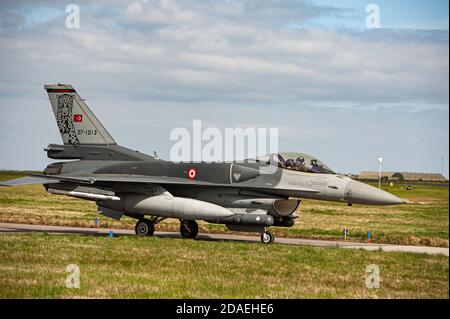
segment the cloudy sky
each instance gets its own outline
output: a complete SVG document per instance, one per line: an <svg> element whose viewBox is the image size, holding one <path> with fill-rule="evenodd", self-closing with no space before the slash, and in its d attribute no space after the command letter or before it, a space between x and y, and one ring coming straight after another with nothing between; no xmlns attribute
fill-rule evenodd
<svg viewBox="0 0 450 319"><path fill-rule="evenodd" d="M156 149L161 158L168 158L173 141L168 140L171 130L176 127L191 128L193 119L200 119L204 127L277 127L279 131L279 149L314 154L338 172L355 172L377 169L377 157L383 156L385 170L441 172L441 157L445 160L444 171L448 177L449 138L449 46L448 1L326 0L307 1L295 0L204 0L150 0L146 1L71 1L80 7L80 29L66 28L66 3L59 1L0 1L0 169L41 169L49 162L43 149L48 143L61 141L43 85L47 83L71 83L88 103L119 144L149 153ZM366 28L366 6L371 3L378 5L380 12L380 28Z"/></svg>

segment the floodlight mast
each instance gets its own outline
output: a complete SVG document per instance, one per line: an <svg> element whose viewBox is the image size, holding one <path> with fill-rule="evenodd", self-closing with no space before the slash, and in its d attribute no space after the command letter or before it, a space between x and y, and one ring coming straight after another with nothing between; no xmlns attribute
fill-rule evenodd
<svg viewBox="0 0 450 319"><path fill-rule="evenodd" d="M381 189L381 182L382 166L383 158L381 157L378 158L379 164L379 177L378 175L379 179L378 177L379 185L379 189Z"/></svg>

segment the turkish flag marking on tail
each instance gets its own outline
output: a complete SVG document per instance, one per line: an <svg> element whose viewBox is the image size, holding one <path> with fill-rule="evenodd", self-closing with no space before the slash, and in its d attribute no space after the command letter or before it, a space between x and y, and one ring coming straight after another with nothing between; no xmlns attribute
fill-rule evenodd
<svg viewBox="0 0 450 319"><path fill-rule="evenodd" d="M82 114L74 114L73 119L74 122L82 122L83 118Z"/></svg>

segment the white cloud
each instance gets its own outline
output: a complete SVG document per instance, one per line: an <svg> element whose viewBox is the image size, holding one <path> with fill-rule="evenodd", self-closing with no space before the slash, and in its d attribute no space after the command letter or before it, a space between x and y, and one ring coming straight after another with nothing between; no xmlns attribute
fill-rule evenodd
<svg viewBox="0 0 450 319"><path fill-rule="evenodd" d="M253 1L235 2L219 1L194 3L168 0L135 2L126 6L118 6L113 15L95 11L82 10L82 28L78 30L64 29L61 19L43 24L33 29L0 33L2 62L8 66L11 55L19 54L23 66L51 60L57 73L78 72L80 66L94 81L99 71L118 75L137 90L147 91L143 79L162 90L166 89L168 100L174 88L179 87L204 85L201 94L203 99L213 101L227 99L230 84L243 97L253 96L256 102L290 104L306 101L348 102L361 104L386 102L413 101L448 104L448 42L442 40L439 33L424 43L421 31L400 33L383 31L359 32L342 32L320 29L297 29L284 26L287 22L320 12L334 12L329 8L320 10L301 1L282 3L275 1ZM273 14L278 25L261 23L267 12L279 7ZM204 94L209 88L209 81L214 94ZM273 98L266 99L269 91L273 92ZM294 12L296 8L304 10L302 14ZM265 100L257 98L259 92ZM219 85L224 89L217 93Z"/></svg>
<svg viewBox="0 0 450 319"><path fill-rule="evenodd" d="M448 87L449 65L448 31L390 30L356 31L349 30L307 29L294 26L318 17L347 15L352 14L351 10L317 6L307 1L169 1L100 2L94 7L81 0L81 28L76 30L64 27L64 6L58 1L44 3L54 9L60 8L63 15L29 27L25 26L19 15L9 22L0 17L0 108L5 112L3 106L14 98L43 98L42 85L49 82L70 82L78 88L82 96L108 102L111 108L128 108L127 116L147 107L162 106L150 117L171 118L175 110L184 114L181 119L189 120L190 110L233 110L255 122L268 123L276 116L270 110L302 117L301 111L307 110L307 116L321 118L330 107L347 112L349 108L370 113L379 106L386 112L410 106L415 110L441 109L448 113ZM322 127L324 134L335 134L341 127L331 120ZM8 9L18 13L32 10L27 2L28 10L19 10L23 5L19 2L16 6L10 5ZM133 132L121 132L126 140L132 140ZM295 121L291 120L288 128L293 129ZM302 147L291 141L293 149ZM234 121L231 116L222 120ZM160 145L168 141L160 138ZM163 121L170 127L171 120ZM0 134L7 134L2 127Z"/></svg>

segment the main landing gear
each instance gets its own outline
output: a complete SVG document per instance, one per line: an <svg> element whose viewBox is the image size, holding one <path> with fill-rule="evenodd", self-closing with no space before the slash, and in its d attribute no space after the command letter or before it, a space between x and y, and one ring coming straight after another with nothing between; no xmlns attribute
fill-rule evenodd
<svg viewBox="0 0 450 319"><path fill-rule="evenodd" d="M136 224L135 229L135 234L141 237L149 236L153 236L154 233L155 225L166 218L159 218L153 217L151 220L144 218L140 219ZM198 234L198 225L196 221L188 220L180 220L180 232L183 238L195 238Z"/></svg>
<svg viewBox="0 0 450 319"><path fill-rule="evenodd" d="M152 236L154 232L154 225L155 225L153 221L146 219L141 219L136 223L135 230L136 235L141 236L139 237Z"/></svg>
<svg viewBox="0 0 450 319"><path fill-rule="evenodd" d="M152 217L150 220L145 218L141 218L136 224L135 229L136 236L137 235L141 237L149 236L153 236L155 227L155 225L159 223L165 219L165 218Z"/></svg>
<svg viewBox="0 0 450 319"><path fill-rule="evenodd" d="M191 239L196 237L198 234L198 225L196 221L188 220L180 220L180 232L183 238L187 238Z"/></svg>
<svg viewBox="0 0 450 319"><path fill-rule="evenodd" d="M261 242L265 244L270 244L274 242L274 236L271 232L267 231L266 231L261 234Z"/></svg>

